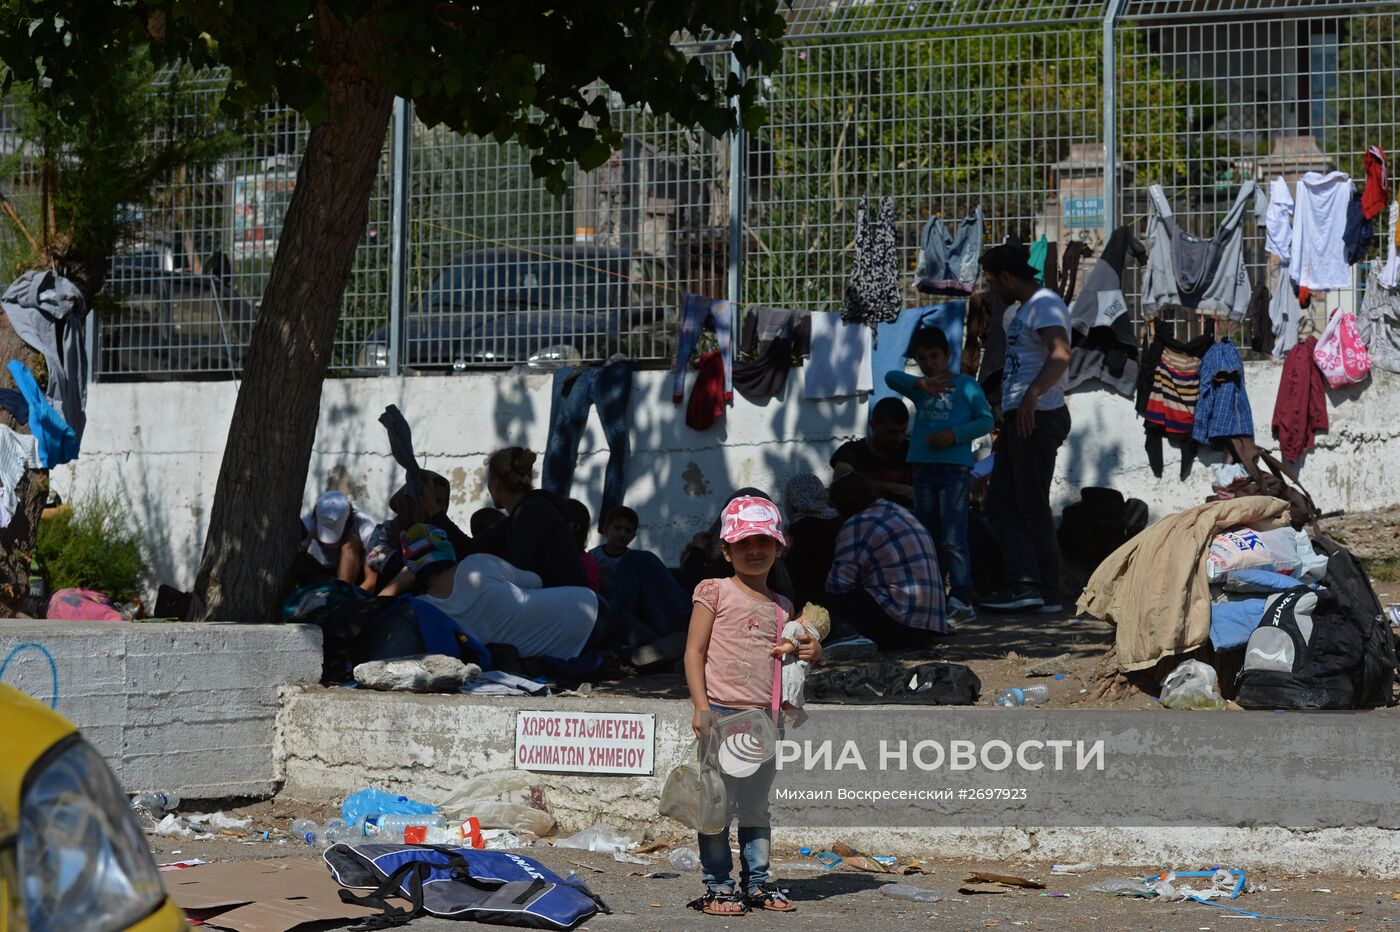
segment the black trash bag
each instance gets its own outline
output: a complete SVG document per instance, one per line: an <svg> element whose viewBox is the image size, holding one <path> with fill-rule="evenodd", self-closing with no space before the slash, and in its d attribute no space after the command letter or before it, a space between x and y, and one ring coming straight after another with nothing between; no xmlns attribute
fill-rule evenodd
<svg viewBox="0 0 1400 932"><path fill-rule="evenodd" d="M911 668L887 661L878 661L843 669L813 673L805 683L808 701L857 704L882 704L972 705L980 695L980 680L972 670L964 665L947 663L930 663Z"/></svg>

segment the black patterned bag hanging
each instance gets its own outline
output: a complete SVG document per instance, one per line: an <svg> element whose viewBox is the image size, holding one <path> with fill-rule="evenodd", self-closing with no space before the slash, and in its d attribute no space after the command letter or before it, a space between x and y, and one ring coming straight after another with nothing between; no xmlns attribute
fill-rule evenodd
<svg viewBox="0 0 1400 932"><path fill-rule="evenodd" d="M871 221L867 199L862 198L857 211L854 268L843 297L842 320L847 323L867 323L873 328L880 322L890 322L897 319L902 309L903 300L899 277L894 220L893 198L885 197L880 200L878 219Z"/></svg>

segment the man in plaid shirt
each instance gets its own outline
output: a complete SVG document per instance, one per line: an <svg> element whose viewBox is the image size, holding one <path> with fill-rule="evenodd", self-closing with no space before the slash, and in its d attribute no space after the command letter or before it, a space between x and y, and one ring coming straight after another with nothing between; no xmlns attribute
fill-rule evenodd
<svg viewBox="0 0 1400 932"><path fill-rule="evenodd" d="M917 517L904 507L876 497L872 485L858 474L839 477L831 487L831 501L846 520L838 535L834 561L826 583L833 620L851 624L883 651L927 647L933 635L950 631L945 617L943 585L932 538Z"/></svg>

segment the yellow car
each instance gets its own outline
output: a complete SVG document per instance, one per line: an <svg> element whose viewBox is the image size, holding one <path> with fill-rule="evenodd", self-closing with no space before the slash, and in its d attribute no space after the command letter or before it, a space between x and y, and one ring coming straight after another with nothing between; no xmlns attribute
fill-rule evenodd
<svg viewBox="0 0 1400 932"><path fill-rule="evenodd" d="M148 846L121 787L103 759L85 742L74 725L49 708L13 688L0 684L0 837L0 932L182 932L186 927L182 912L167 898Z"/></svg>

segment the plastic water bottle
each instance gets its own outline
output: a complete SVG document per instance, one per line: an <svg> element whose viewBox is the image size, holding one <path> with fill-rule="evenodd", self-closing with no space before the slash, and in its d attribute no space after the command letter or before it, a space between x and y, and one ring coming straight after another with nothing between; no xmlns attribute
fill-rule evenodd
<svg viewBox="0 0 1400 932"><path fill-rule="evenodd" d="M314 820L306 819L297 819L292 822L290 829L291 836L313 846L317 845L320 835L320 828Z"/></svg>
<svg viewBox="0 0 1400 932"><path fill-rule="evenodd" d="M686 848L679 848L670 852L668 856L669 863L678 871L692 871L698 867L698 856L693 850Z"/></svg>
<svg viewBox="0 0 1400 932"><path fill-rule="evenodd" d="M352 829L340 818L331 818L324 826L321 833L321 839L326 847L343 842L349 843L352 839Z"/></svg>
<svg viewBox="0 0 1400 932"><path fill-rule="evenodd" d="M180 796L172 791L157 791L138 794L131 800L132 809L143 809L153 814L159 814L172 811L177 807L180 801Z"/></svg>
<svg viewBox="0 0 1400 932"><path fill-rule="evenodd" d="M447 824L445 817L439 813L430 814L387 814L366 816L359 824L360 834L365 837L371 837L380 843L404 843L404 829L409 826L421 826L429 828L445 828Z"/></svg>
<svg viewBox="0 0 1400 932"><path fill-rule="evenodd" d="M1012 688L1001 691L996 696L994 701L997 706L1005 707L1026 706L1033 706L1041 704L1047 701L1049 697L1048 687L1040 685L1023 688Z"/></svg>

